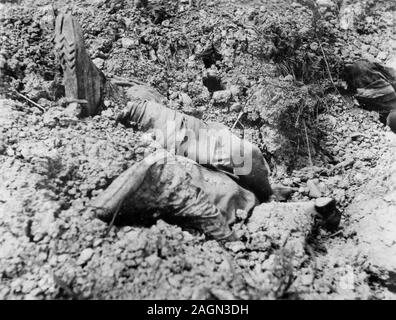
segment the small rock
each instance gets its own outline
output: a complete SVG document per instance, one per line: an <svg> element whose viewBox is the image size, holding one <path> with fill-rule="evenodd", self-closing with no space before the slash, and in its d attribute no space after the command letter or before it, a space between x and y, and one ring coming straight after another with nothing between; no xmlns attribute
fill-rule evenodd
<svg viewBox="0 0 396 320"><path fill-rule="evenodd" d="M36 282L31 280L27 280L23 282L22 291L22 292L26 293L30 293L36 286Z"/></svg>
<svg viewBox="0 0 396 320"><path fill-rule="evenodd" d="M229 92L230 90L232 96L235 97L236 97L240 94L240 90L241 91L239 86L235 85L231 85L229 89Z"/></svg>
<svg viewBox="0 0 396 320"><path fill-rule="evenodd" d="M40 20L40 28L45 31L49 33L49 32L53 32L55 25L55 20L54 15L47 12Z"/></svg>
<svg viewBox="0 0 396 320"><path fill-rule="evenodd" d="M14 148L13 150L11 146L8 146L6 150L6 153L9 157L10 155L10 157L15 155L15 153Z"/></svg>
<svg viewBox="0 0 396 320"><path fill-rule="evenodd" d="M227 291L220 289L210 289L210 293L218 299L221 300L236 300L236 299L233 295L233 294Z"/></svg>
<svg viewBox="0 0 396 320"><path fill-rule="evenodd" d="M301 284L305 286L309 286L312 285L313 280L314 278L312 274L306 274L302 276L301 275L300 281L301 279Z"/></svg>
<svg viewBox="0 0 396 320"><path fill-rule="evenodd" d="M183 236L183 240L186 241L190 241L194 240L194 237L191 235L192 234L186 231L184 231L182 232Z"/></svg>
<svg viewBox="0 0 396 320"><path fill-rule="evenodd" d="M159 262L160 258L156 255L158 254L153 254L145 258L146 262L151 266L155 265L158 260Z"/></svg>
<svg viewBox="0 0 396 320"><path fill-rule="evenodd" d="M364 150L361 154L361 160L365 161L369 161L375 158L375 155L369 150Z"/></svg>
<svg viewBox="0 0 396 320"><path fill-rule="evenodd" d="M309 196L312 198L320 198L322 195L317 185L315 180L308 180L307 182L307 186L309 190Z"/></svg>
<svg viewBox="0 0 396 320"><path fill-rule="evenodd" d="M334 2L330 0L316 0L318 6L322 7L326 7L330 8L334 6L335 6Z"/></svg>
<svg viewBox="0 0 396 320"><path fill-rule="evenodd" d="M239 241L234 241L236 242L230 242L227 246L232 252L237 253L241 251L245 250L246 247L245 246L243 242Z"/></svg>
<svg viewBox="0 0 396 320"><path fill-rule="evenodd" d="M199 288L195 288L191 296L191 300L206 300L210 298L210 294L209 290L205 287L197 287Z"/></svg>
<svg viewBox="0 0 396 320"><path fill-rule="evenodd" d="M218 90L220 91L215 91L213 94L213 99L215 103L226 103L230 100L232 95L230 90Z"/></svg>
<svg viewBox="0 0 396 320"><path fill-rule="evenodd" d="M193 103L192 99L186 94L187 93L182 92L180 93L179 94L179 98L183 105L183 106L188 107L192 107Z"/></svg>
<svg viewBox="0 0 396 320"><path fill-rule="evenodd" d="M219 256L216 256L215 259L215 263L218 264L222 263L223 259Z"/></svg>
<svg viewBox="0 0 396 320"><path fill-rule="evenodd" d="M87 248L82 251L77 261L78 266L79 265L83 265L87 263L92 257L94 253L94 250L91 248Z"/></svg>
<svg viewBox="0 0 396 320"><path fill-rule="evenodd" d="M126 49L129 49L135 46L135 40L128 38L122 38L121 41L122 47Z"/></svg>
<svg viewBox="0 0 396 320"><path fill-rule="evenodd" d="M178 288L180 285L180 280L175 276L173 277L168 278L168 281L173 287Z"/></svg>
<svg viewBox="0 0 396 320"><path fill-rule="evenodd" d="M387 52L382 51L378 53L377 58L378 59L382 61L385 61L386 60L388 56Z"/></svg>
<svg viewBox="0 0 396 320"><path fill-rule="evenodd" d="M219 270L222 271L226 273L230 272L231 268L231 267L228 261L227 260L223 260L219 266Z"/></svg>
<svg viewBox="0 0 396 320"><path fill-rule="evenodd" d="M244 210L238 209L236 211L236 217L239 219L243 220L247 219L248 215L248 212Z"/></svg>
<svg viewBox="0 0 396 320"><path fill-rule="evenodd" d="M82 112L82 108L80 104L75 102L71 103L65 108L64 113L67 117L74 118L78 118L81 114Z"/></svg>
<svg viewBox="0 0 396 320"><path fill-rule="evenodd" d="M170 92L169 99L170 100L174 100L178 98L178 96L177 92L172 92L171 94Z"/></svg>
<svg viewBox="0 0 396 320"><path fill-rule="evenodd" d="M333 196L335 200L339 203L343 202L345 199L345 190L343 189L338 188L333 191Z"/></svg>
<svg viewBox="0 0 396 320"><path fill-rule="evenodd" d="M352 166L355 161L353 158L349 158L337 164L334 168L335 169L346 168L350 166Z"/></svg>
<svg viewBox="0 0 396 320"><path fill-rule="evenodd" d="M104 60L100 58L96 58L92 60L94 64L95 64L97 68L102 69L104 68Z"/></svg>
<svg viewBox="0 0 396 320"><path fill-rule="evenodd" d="M43 117L43 121L44 125L50 128L51 128L55 127L58 121L59 120L50 113L45 113Z"/></svg>
<svg viewBox="0 0 396 320"><path fill-rule="evenodd" d="M110 119L114 118L114 114L113 110L109 108L110 109L107 109L103 111L102 111L101 115L106 117Z"/></svg>
<svg viewBox="0 0 396 320"><path fill-rule="evenodd" d="M238 102L234 103L231 107L230 110L234 112L240 112L242 109L242 104Z"/></svg>
<svg viewBox="0 0 396 320"><path fill-rule="evenodd" d="M311 50L315 51L318 50L319 46L317 42L312 42L310 46Z"/></svg>

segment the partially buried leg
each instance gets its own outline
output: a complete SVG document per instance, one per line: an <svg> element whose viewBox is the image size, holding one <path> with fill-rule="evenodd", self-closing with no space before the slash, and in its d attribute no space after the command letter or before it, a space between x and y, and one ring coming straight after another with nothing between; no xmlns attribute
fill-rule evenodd
<svg viewBox="0 0 396 320"><path fill-rule="evenodd" d="M256 199L252 193L239 187L234 181L225 175L211 172L207 169L183 157L174 156L164 151L160 151L147 157L120 175L105 191L92 201L91 205L95 210L98 217L106 221L111 221L116 213L124 223L128 224L145 221L153 221L160 218L166 221L183 226L201 230L210 237L219 240L230 240L236 238L228 225L234 220L236 209L242 209L250 212L256 204Z"/></svg>

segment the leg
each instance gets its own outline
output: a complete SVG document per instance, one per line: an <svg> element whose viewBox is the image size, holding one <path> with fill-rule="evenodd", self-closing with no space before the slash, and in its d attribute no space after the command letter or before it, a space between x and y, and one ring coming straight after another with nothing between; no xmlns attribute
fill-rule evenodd
<svg viewBox="0 0 396 320"><path fill-rule="evenodd" d="M214 205L215 200L212 195L206 192L204 185L199 185L195 182L202 180L196 177L197 172L188 173L184 161L163 151L149 156L126 171L114 181L103 193L93 200L92 205L95 209L97 216L103 220L110 221L117 211L120 211L120 218L127 223L135 222L145 218L149 220L160 218L168 222L199 229L209 236L218 240L231 239L235 237L229 226L227 215ZM251 201L246 202L245 206L254 207L254 198L252 194ZM202 170L200 173L205 174Z"/></svg>
<svg viewBox="0 0 396 320"><path fill-rule="evenodd" d="M121 117L125 120L138 123L143 130L155 130L157 139L167 151L190 159L204 166L210 166L237 176L238 184L253 192L261 202L267 201L272 193L268 179L269 167L259 149L251 143L236 136L225 126L215 123L208 124L198 119L168 108L161 104L151 101L143 101L135 100L128 103L127 109Z"/></svg>

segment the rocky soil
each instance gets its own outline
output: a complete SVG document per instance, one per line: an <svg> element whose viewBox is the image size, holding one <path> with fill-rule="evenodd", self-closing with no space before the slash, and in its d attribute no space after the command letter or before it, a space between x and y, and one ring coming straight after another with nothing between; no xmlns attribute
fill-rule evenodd
<svg viewBox="0 0 396 320"><path fill-rule="evenodd" d="M394 299L396 284L396 166L396 137L379 120L378 114L360 109L354 99L346 94L342 77L344 63L359 58L375 59L383 63L392 63L396 54L395 1L319 1L319 11L312 10L309 1L268 0L242 1L199 1L193 8L185 1L151 1L147 9L122 0L67 0L83 29L89 51L96 65L107 74L136 77L156 88L167 98L170 107L203 119L222 122L260 147L272 167L272 182L293 187L292 199L284 204L275 201L257 206L250 216L241 211L234 228L241 240L225 244L207 240L202 234L159 221L152 225L110 226L92 216L88 202L124 170L143 158L153 147L150 136L116 123L116 115L124 106L105 100L106 110L93 118L79 119L65 109L61 73L53 49L53 9L63 6L65 2L23 0L0 2L0 299L373 299ZM341 228L331 231L320 229L312 211L312 202L319 196L334 196L342 213ZM353 10L355 19L346 19L344 12Z"/></svg>

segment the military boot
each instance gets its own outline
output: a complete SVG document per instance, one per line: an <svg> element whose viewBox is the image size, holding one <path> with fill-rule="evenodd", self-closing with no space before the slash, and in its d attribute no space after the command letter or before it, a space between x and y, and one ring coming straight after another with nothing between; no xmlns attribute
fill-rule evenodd
<svg viewBox="0 0 396 320"><path fill-rule="evenodd" d="M103 74L94 64L90 58L85 48L84 39L79 24L74 18L69 10L65 10L58 15L55 22L55 49L63 70L65 93L66 97L72 101L76 101L82 104L81 116L92 116L96 114L100 111L103 101L105 78Z"/></svg>

